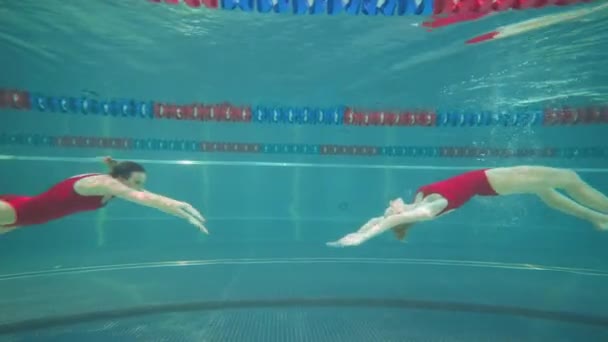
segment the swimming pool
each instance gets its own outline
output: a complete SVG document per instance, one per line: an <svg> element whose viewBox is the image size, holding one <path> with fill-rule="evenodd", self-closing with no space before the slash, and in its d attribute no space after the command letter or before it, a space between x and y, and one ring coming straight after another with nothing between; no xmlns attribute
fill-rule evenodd
<svg viewBox="0 0 608 342"><path fill-rule="evenodd" d="M532 197L478 198L448 217L416 227L405 244L386 234L356 248L334 249L325 246L381 212L391 198L410 199L417 186L469 169L528 163L575 168L587 182L607 193L608 147L601 139L606 131L606 33L603 12L503 40L471 45L464 41L502 25L597 5L587 4L503 13L479 20L425 32L418 16L284 15L193 9L188 6L116 1L75 4L23 1L2 6L0 85L4 107L0 112L0 193L33 194L70 175L103 170L99 155L141 161L148 169L150 190L193 203L208 218L209 237L180 221L145 208L116 200L102 211L80 215L0 236L0 335L3 340L288 341L379 341L592 340L603 340L608 335L606 237L582 222L548 210Z"/></svg>

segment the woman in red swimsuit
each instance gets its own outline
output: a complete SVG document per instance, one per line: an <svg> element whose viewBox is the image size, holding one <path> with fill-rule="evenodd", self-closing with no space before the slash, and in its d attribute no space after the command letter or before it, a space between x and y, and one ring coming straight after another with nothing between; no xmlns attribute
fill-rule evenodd
<svg viewBox="0 0 608 342"><path fill-rule="evenodd" d="M392 201L382 217L372 218L356 232L347 235L337 241L327 243L333 247L356 246L392 228L399 241L403 239L411 225L417 222L431 220L457 209L475 196L492 196L516 194L535 194L549 207L590 222L599 230L608 230L608 198L582 180L575 172L570 170L538 166L518 166L477 170L468 172L431 184L420 187L412 204L405 204L401 198ZM557 191L558 189L564 191L570 198Z"/></svg>
<svg viewBox="0 0 608 342"><path fill-rule="evenodd" d="M95 210L104 207L111 198L118 197L142 205L152 207L184 219L204 232L208 233L203 224L205 220L200 213L189 204L149 192L143 189L146 178L145 169L139 164L127 161L118 162L108 157L103 160L110 169L109 174L85 174L72 177L59 182L43 193L35 196L7 195L0 195L0 233L5 233L19 227L40 224L79 212Z"/></svg>

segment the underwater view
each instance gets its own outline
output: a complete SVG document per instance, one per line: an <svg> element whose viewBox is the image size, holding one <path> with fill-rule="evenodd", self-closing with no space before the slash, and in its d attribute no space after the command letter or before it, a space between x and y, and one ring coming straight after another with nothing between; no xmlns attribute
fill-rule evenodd
<svg viewBox="0 0 608 342"><path fill-rule="evenodd" d="M0 341L348 341L608 341L608 130L608 2L599 0L115 0L70 1L0 0Z"/></svg>

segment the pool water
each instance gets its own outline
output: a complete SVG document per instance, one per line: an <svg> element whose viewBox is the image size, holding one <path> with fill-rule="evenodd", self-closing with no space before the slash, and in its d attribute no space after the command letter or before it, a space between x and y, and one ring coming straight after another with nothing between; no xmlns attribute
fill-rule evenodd
<svg viewBox="0 0 608 342"><path fill-rule="evenodd" d="M370 218L382 214L391 198L411 199L417 187L474 168L527 164L574 168L587 183L608 194L606 122L545 125L526 124L348 125L342 123L258 122L199 121L41 110L34 104L30 110L0 108L0 194L37 194L69 175L104 171L99 156L139 161L148 169L148 190L191 203L207 217L208 237L182 221L154 210L117 200L101 211L85 213L0 236L0 341L377 341L601 341L607 339L608 236L587 223L548 209L532 195L476 199L442 219L417 225L404 244L386 233L356 248L334 249L324 244L357 229ZM184 105L224 103L254 109L325 108L334 113L346 107L365 112L454 113L465 116L543 114L545 108L589 108L605 118L608 89L606 11L506 39L471 46L464 43L468 38L523 20L594 6L588 4L509 12L427 32L420 17L297 16L200 9L138 1L43 2L28 0L0 5L0 89L21 89L33 98L80 98ZM472 152L454 157L453 150Z"/></svg>

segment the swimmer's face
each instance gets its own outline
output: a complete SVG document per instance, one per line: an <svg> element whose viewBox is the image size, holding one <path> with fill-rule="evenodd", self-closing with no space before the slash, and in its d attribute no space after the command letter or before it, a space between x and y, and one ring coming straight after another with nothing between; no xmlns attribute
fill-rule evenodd
<svg viewBox="0 0 608 342"><path fill-rule="evenodd" d="M142 172L132 172L130 176L125 182L126 185L133 189L139 190L143 190L146 180L146 174Z"/></svg>

